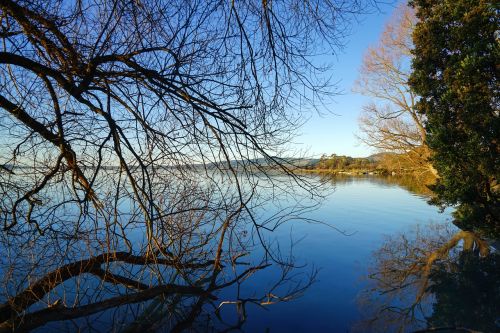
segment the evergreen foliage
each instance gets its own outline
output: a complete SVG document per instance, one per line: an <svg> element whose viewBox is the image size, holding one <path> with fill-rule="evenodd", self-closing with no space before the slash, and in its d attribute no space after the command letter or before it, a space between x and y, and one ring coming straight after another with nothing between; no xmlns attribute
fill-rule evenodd
<svg viewBox="0 0 500 333"><path fill-rule="evenodd" d="M437 195L435 203L441 205L458 205L455 215L457 224L466 229L486 228L497 237L500 233L500 191L498 183L500 176L499 140L500 136L499 107L500 101L498 80L500 67L499 26L499 2L491 0L415 0L410 4L415 7L418 21L413 34L414 48L413 72L409 81L410 85L420 97L416 107L419 112L426 115L427 142L433 153L432 161L439 174L440 178L433 189Z"/></svg>

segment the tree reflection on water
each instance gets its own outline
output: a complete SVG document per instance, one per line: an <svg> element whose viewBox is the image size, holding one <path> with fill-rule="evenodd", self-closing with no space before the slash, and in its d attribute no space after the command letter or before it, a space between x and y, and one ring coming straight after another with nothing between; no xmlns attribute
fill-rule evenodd
<svg viewBox="0 0 500 333"><path fill-rule="evenodd" d="M410 232L388 237L380 249L374 252L368 279L368 286L360 295L358 299L359 304L364 313L365 318L357 327L360 331L401 332L417 331L422 332L439 330L445 332L496 332L498 328L495 323L500 312L500 255L475 233L461 230L457 231L451 224L434 224L416 227Z"/></svg>
<svg viewBox="0 0 500 333"><path fill-rule="evenodd" d="M393 185L401 187L416 195L428 198L432 197L432 192L427 185L431 185L436 180L433 176L425 175L422 177L418 177L414 175L354 175L335 174L323 173L325 174L320 174L323 181L332 183L333 185L351 183L357 182L361 179L366 178L370 180L370 182L383 186L393 186Z"/></svg>
<svg viewBox="0 0 500 333"><path fill-rule="evenodd" d="M193 331L226 330L242 327L246 320L246 307L250 305L265 306L294 299L302 294L315 279L315 271L309 273L296 267L291 250L281 250L271 242L270 232L292 217L296 218L311 206L289 205L267 219L257 214L263 202L279 200L278 193L256 194L254 186L245 187L246 200L243 205L237 192L232 191L222 176L218 176L219 191L226 185L224 196L214 190L209 182L176 182L168 179L168 172L158 173L158 177L165 176L156 185L158 201L157 206L162 214L155 217L152 237L146 237L143 216L139 205L124 193L117 196L115 182L120 180L110 169L99 183L103 193L110 193L98 208L88 206L85 213L78 209L80 203L69 200L64 190L64 182L46 197L54 199L54 205L48 198L45 205L37 204L38 211L31 215L40 230L30 229L33 224L18 225L7 232L0 233L0 332L25 331L34 329L58 331L92 330L103 331L140 332L149 330L179 332L188 328ZM252 277L266 268L269 285L252 284ZM252 218L259 218L260 231L253 227ZM235 311L236 315L227 320L225 314ZM13 185L17 178L11 177Z"/></svg>

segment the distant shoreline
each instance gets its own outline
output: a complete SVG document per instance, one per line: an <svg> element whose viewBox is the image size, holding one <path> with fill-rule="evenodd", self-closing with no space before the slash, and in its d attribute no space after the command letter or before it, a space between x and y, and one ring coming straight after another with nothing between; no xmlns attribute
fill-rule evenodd
<svg viewBox="0 0 500 333"><path fill-rule="evenodd" d="M389 171L384 169L356 169L352 170L338 169L308 169L300 168L299 171L306 173L322 174L345 175L408 175L412 174L412 171L402 172Z"/></svg>

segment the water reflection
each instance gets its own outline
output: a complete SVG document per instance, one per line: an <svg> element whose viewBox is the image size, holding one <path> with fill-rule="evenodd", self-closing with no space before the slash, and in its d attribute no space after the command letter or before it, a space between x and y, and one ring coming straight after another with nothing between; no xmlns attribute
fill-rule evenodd
<svg viewBox="0 0 500 333"><path fill-rule="evenodd" d="M265 237L267 230L274 230L291 216L297 217L305 206L288 204L271 217L255 221L261 202L283 202L283 198L271 190L267 194L257 193L251 182L237 192L223 175L215 175L213 180L175 180L176 172L168 170L158 172L142 203L136 199L130 186L121 186L122 176L108 169L96 182L99 186L99 204L91 205L68 189L71 183L63 178L51 187L27 197L27 205L17 203L25 191L20 185L27 177L3 175L11 177L0 205L6 227L0 233L0 332L37 330L42 331L112 331L123 332L164 331L179 332L188 328L193 331L226 330L242 327L247 319L246 309L249 305L266 306L295 299L307 289L315 278L315 273L298 274L291 251L283 251ZM263 270L274 272L267 284L252 285L252 279ZM32 170L23 168L18 174Z"/></svg>
<svg viewBox="0 0 500 333"><path fill-rule="evenodd" d="M135 332L154 330L178 332L188 329L205 332L217 327L217 331L242 327L246 320L246 307L251 304L266 306L279 302L291 300L301 295L314 279L314 275L298 277L292 264L278 268L280 272L269 288L251 286L253 276L270 265L267 261L255 264L245 258L245 253L232 257L232 262L222 261L220 269L214 269L214 261L199 256L181 260L154 255L112 251L89 255L82 247L80 254L70 241L58 238L51 240L67 252L59 252L53 247L42 247L32 243L29 250L24 246L14 247L3 244L2 251L3 288L0 309L0 332L25 331L39 328L43 331L64 331L85 330ZM234 307L237 313L229 320L222 319L230 307Z"/></svg>
<svg viewBox="0 0 500 333"><path fill-rule="evenodd" d="M384 177L370 176L325 178L310 176L312 182L329 183L336 190L317 211L306 201L300 206L294 205L289 191L300 191L300 186L291 187L283 179L282 188L272 187L255 194L249 203L253 216L241 210L238 194L228 191L221 194L225 179L217 178L211 183L176 183L169 179L174 173L156 183L154 190L161 193L162 199L157 201L157 214L152 215L152 250L145 234L143 213L125 189L111 191L98 214L92 206L86 207L77 201L58 201L54 207L35 205L32 216L44 233L40 233L26 220L0 235L0 271L2 278L0 293L0 332L33 328L39 331L114 331L123 332L191 330L196 332L236 330L254 332L303 332L309 331L324 332L351 331L351 323L359 318L356 308L351 301L361 288L355 281L365 270L367 256L376 248L380 248L372 260L370 291L365 292L361 301L369 321L357 326L359 331L405 331L444 324L443 316L432 318L438 294L433 288L450 286L449 282L438 284L438 269L456 276L465 239L471 239L473 258L480 264L496 254L476 253L484 243L478 238L461 234L450 243L458 230L453 225L435 224L382 240L382 234L399 232L416 223L446 220L449 216L426 204L426 193L410 194L401 188L414 188L411 181L392 176ZM274 233L263 233L298 217L297 212L311 222L320 220L346 231L350 237L319 224L297 223L285 224ZM422 275L428 255L435 251L442 253L433 260L427 275ZM321 269L315 285L316 271L294 267L304 263L313 263ZM485 304L484 316L491 316L497 308ZM215 265L219 244L223 244L220 254L220 265ZM304 200L310 197L308 190L298 196ZM81 207L85 213L69 208L70 204ZM105 182L100 181L101 193L106 193ZM38 196L43 203L52 198L48 192L46 198ZM253 219L260 225L259 233L253 227ZM452 298L441 291L444 301ZM275 185L282 180L273 175ZM261 310L272 304L271 311ZM251 186L244 193L252 195ZM423 295L415 302L421 289Z"/></svg>
<svg viewBox="0 0 500 333"><path fill-rule="evenodd" d="M340 174L333 174L326 173L320 175L323 181L328 181L334 185L341 184L348 184L358 182L364 179L368 179L373 183L386 187L387 186L397 186L405 189L411 193L422 196L429 197L433 194L432 193L428 186L434 183L435 178L427 174L427 173L419 177L412 175L360 175L356 176Z"/></svg>
<svg viewBox="0 0 500 333"><path fill-rule="evenodd" d="M414 331L425 332L438 330L445 332L495 332L499 329L495 321L500 313L500 255L475 233L461 230L457 231L451 224L432 224L416 227L411 231L388 237L381 247L373 255L368 281L368 286L361 294L358 301L364 312L365 320L356 326L359 331L382 332L407 332Z"/></svg>

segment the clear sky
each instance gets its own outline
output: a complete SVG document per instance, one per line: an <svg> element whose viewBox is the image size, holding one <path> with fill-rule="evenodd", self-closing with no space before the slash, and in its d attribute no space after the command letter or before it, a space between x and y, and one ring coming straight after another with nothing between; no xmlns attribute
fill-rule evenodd
<svg viewBox="0 0 500 333"><path fill-rule="evenodd" d="M379 12L364 15L359 18L359 23L355 24L352 34L346 40L346 47L328 60L333 64L332 76L334 81L339 81L338 88L344 94L331 97L329 109L335 114L327 113L322 116L315 113L301 129L301 134L295 141L300 144L300 149L306 151L308 155L318 156L324 153L328 154L335 153L339 155L347 155L355 157L364 157L376 152L369 147L360 143L355 134L358 130L358 119L362 106L368 102L369 98L352 92L353 85L358 76L362 58L367 47L377 42L385 24L389 19L397 3L390 5L380 5Z"/></svg>

